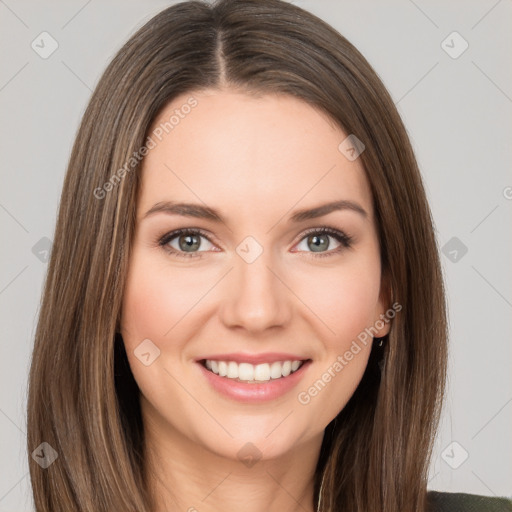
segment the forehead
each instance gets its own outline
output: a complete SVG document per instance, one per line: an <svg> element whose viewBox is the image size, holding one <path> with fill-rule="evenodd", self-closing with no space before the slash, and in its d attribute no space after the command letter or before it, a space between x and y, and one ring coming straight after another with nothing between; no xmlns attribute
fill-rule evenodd
<svg viewBox="0 0 512 512"><path fill-rule="evenodd" d="M237 91L210 91L185 94L176 98L163 109L153 123L150 134L154 147L149 151L142 164L142 185L139 208L147 210L157 201L178 200L201 201L229 214L230 209L236 209L237 217L261 215L263 209L275 215L294 206L304 207L327 201L344 199L358 201L372 216L372 204L370 188L360 159L351 161L337 148L347 135L326 115L302 100L288 95L268 94L257 98Z"/></svg>

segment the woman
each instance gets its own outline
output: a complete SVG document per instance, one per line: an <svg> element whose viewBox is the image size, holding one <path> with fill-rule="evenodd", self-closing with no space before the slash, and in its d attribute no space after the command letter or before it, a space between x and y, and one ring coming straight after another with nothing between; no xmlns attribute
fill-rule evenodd
<svg viewBox="0 0 512 512"><path fill-rule="evenodd" d="M30 375L28 413L31 482L37 511L146 511L281 510L386 512L455 509L469 497L427 492L427 469L440 411L446 368L446 313L442 278L430 212L413 151L391 98L369 64L350 43L322 21L296 6L277 0L223 0L213 6L189 1L166 9L141 28L117 54L99 82L83 118L66 175L36 337ZM481 510L508 510L506 500L483 499Z"/></svg>

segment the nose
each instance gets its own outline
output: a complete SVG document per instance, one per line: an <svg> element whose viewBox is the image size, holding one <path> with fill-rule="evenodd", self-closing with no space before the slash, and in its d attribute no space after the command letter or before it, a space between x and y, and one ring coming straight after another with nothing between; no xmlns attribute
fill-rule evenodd
<svg viewBox="0 0 512 512"><path fill-rule="evenodd" d="M220 316L223 323L230 328L241 328L253 334L260 333L272 328L284 327L290 322L292 311L291 292L284 283L282 278L272 262L269 254L265 250L254 262L248 263L241 258L236 256L233 270L227 275L225 292L220 310Z"/></svg>

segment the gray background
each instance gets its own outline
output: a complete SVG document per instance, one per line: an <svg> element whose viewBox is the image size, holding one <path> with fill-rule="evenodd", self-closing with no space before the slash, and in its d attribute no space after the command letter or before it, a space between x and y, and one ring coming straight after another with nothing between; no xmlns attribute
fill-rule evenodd
<svg viewBox="0 0 512 512"><path fill-rule="evenodd" d="M512 496L512 433L511 311L512 307L511 242L512 177L510 172L512 119L512 70L510 63L512 5L510 0L475 0L460 2L405 0L390 2L364 1L298 0L294 2L329 22L359 48L381 76L397 104L412 139L424 177L438 233L449 300L451 338L449 389L430 474L430 489ZM31 1L0 0L0 30L2 65L0 69L1 155L0 223L2 236L0 275L1 348L0 369L0 512L32 510L25 448L26 418L26 381L42 284L46 270L45 251L52 237L62 182L74 135L90 94L108 61L133 32L172 1L103 0ZM30 47L33 40L41 46L41 32L46 31L58 42L58 49L45 60ZM464 40L450 34L456 30L469 45L465 52L453 59L463 48Z"/></svg>

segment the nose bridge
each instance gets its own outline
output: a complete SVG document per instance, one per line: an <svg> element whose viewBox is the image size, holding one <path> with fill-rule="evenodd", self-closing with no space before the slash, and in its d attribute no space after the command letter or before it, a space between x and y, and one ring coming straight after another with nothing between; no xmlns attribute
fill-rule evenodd
<svg viewBox="0 0 512 512"><path fill-rule="evenodd" d="M234 261L234 268L230 275L229 283L223 316L224 322L231 326L240 326L250 331L259 331L275 326L284 325L289 319L291 306L286 288L274 274L276 272L271 250L255 244L253 240L245 240L238 246Z"/></svg>

